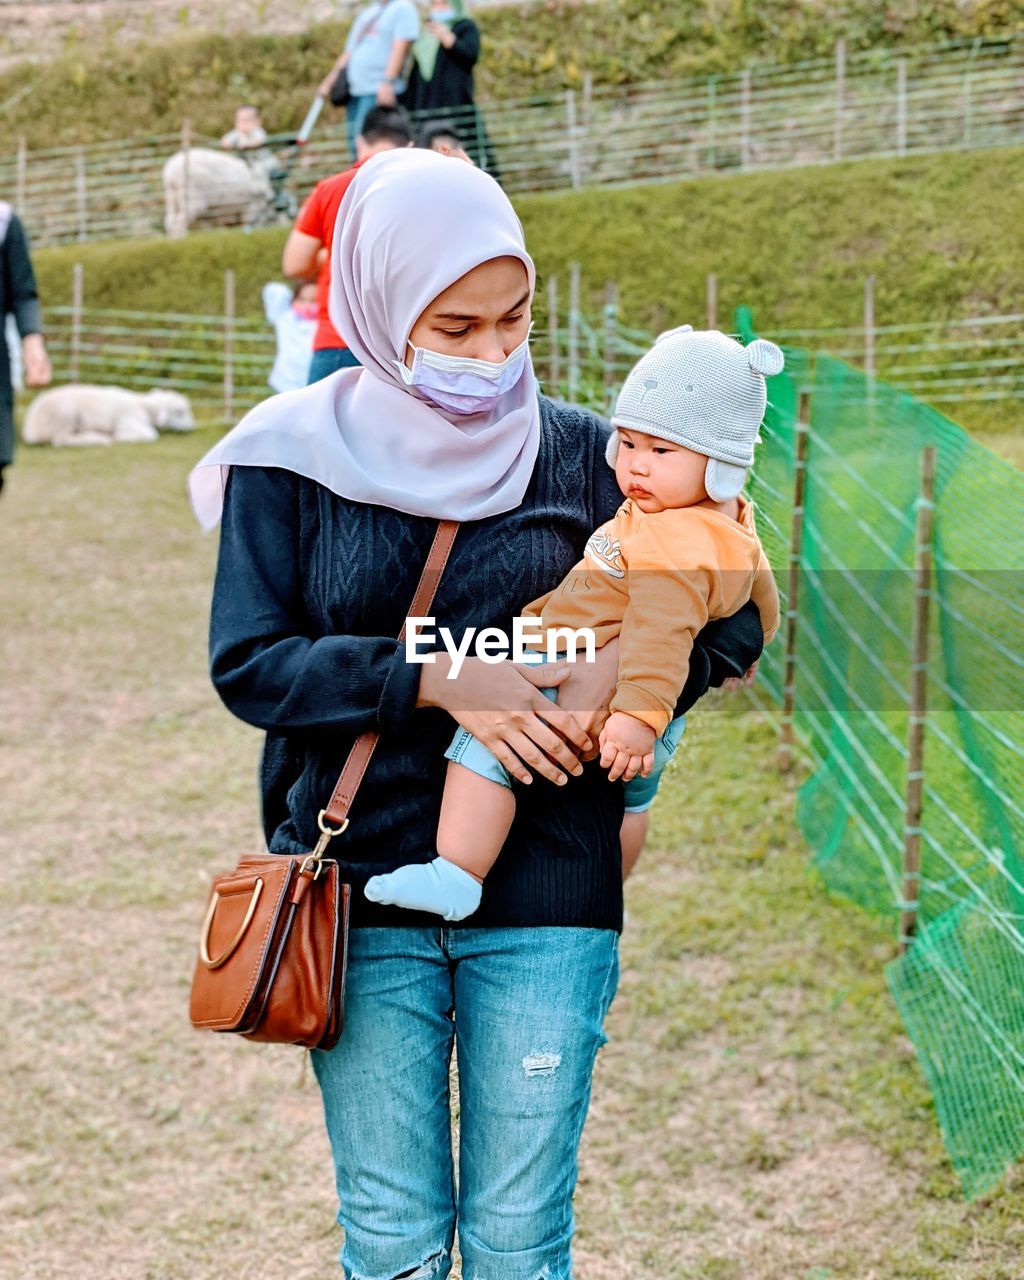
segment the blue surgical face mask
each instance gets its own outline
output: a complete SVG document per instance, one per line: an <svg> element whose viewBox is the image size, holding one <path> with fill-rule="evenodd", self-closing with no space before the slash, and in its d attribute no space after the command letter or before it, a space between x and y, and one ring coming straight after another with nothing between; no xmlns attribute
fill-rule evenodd
<svg viewBox="0 0 1024 1280"><path fill-rule="evenodd" d="M433 21L441 23L451 23L457 18L454 9L448 8L442 9L433 9L431 15Z"/></svg>
<svg viewBox="0 0 1024 1280"><path fill-rule="evenodd" d="M496 401L513 389L523 377L529 358L529 336L500 363L448 355L413 346L414 357L411 368L400 362L395 361L405 385L416 389L427 399L448 412L465 415L489 411Z"/></svg>

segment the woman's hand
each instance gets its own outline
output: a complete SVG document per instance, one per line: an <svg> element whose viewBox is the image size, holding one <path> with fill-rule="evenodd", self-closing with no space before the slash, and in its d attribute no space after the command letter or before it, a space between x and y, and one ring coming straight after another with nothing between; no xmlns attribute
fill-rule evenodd
<svg viewBox="0 0 1024 1280"><path fill-rule="evenodd" d="M600 735L601 765L608 770L609 781L630 781L638 775L648 776L653 768L653 754L656 737L654 729L635 717L624 712L614 712L608 718Z"/></svg>
<svg viewBox="0 0 1024 1280"><path fill-rule="evenodd" d="M336 60L331 69L326 76L320 83L317 90L317 95L328 99L331 89L342 69L347 66L348 60L348 55L344 54Z"/></svg>
<svg viewBox="0 0 1024 1280"><path fill-rule="evenodd" d="M732 691L742 688L747 688L751 686L755 680L759 664L759 660L754 662L746 672L743 677L730 677L723 681L722 688Z"/></svg>
<svg viewBox="0 0 1024 1280"><path fill-rule="evenodd" d="M442 708L489 749L513 777L526 784L533 782L529 768L561 786L567 781L566 774L581 775L583 767L569 743L584 751L590 750L593 742L571 713L543 696L539 689L560 686L571 674L566 665L525 666L505 661L494 665L475 658L466 658L456 679L447 678L452 663L447 654L437 653L434 662L423 666L417 705Z"/></svg>
<svg viewBox="0 0 1024 1280"><path fill-rule="evenodd" d="M572 713L576 721L591 737L596 745L582 756L584 760L594 759L598 752L597 741L609 715L610 705L617 684L619 644L619 637L615 637L597 651L594 663L581 661L578 653L576 662L569 667L570 677L559 693L559 706Z"/></svg>
<svg viewBox="0 0 1024 1280"><path fill-rule="evenodd" d="M22 342L22 355L26 386L32 388L44 387L50 383L52 376L51 366L42 335L37 333L26 335Z"/></svg>
<svg viewBox="0 0 1024 1280"><path fill-rule="evenodd" d="M443 23L431 22L425 24L430 35L434 37L446 49L450 49L456 42L456 38L450 27Z"/></svg>

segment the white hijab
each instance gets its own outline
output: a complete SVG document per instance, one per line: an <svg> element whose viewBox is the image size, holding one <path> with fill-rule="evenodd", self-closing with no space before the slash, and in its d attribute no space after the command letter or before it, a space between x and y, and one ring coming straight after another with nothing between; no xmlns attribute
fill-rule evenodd
<svg viewBox="0 0 1024 1280"><path fill-rule="evenodd" d="M416 320L433 299L476 266L498 257L515 257L526 265L532 297L536 271L526 250L521 225L508 199L493 179L464 161L425 150L383 152L363 164L342 201L332 245L330 315L363 367L342 370L311 386L273 397L257 407L204 456L188 477L192 505L203 529L212 529L220 518L227 475L231 466L279 467L316 481L341 497L435 518L476 520L511 510L522 502L539 450L540 414L535 376L529 360L521 381L485 414L447 416L404 385L395 364L404 360L409 334Z"/></svg>

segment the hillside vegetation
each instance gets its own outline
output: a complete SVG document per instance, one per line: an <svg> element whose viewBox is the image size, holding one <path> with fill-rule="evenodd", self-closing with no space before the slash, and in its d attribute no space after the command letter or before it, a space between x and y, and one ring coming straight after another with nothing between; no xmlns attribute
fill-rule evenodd
<svg viewBox="0 0 1024 1280"><path fill-rule="evenodd" d="M860 324L864 277L877 276L876 314L879 325L1014 311L1019 302L1019 282L1024 276L1024 240L1019 234L1019 192L1024 184L1024 148L706 179L660 186L521 197L516 200L541 276L536 315L544 323L544 277L560 272L564 300L566 264L575 259L582 264L585 312L599 315L606 280L619 281L623 323L644 328L703 318L707 273L718 275L720 323L728 324L734 306L751 304L759 328L813 328ZM86 304L92 306L218 314L222 306L224 269L235 269L239 313L258 317L261 284L279 275L284 230L252 233L209 232L178 242L99 243L37 252L42 295L49 305L69 303L73 262L84 263ZM972 425L996 429L1007 420L1005 405L972 407Z"/></svg>
<svg viewBox="0 0 1024 1280"><path fill-rule="evenodd" d="M595 84L617 84L690 74L735 71L747 63L776 63L828 56L841 35L850 51L895 45L908 47L1010 33L1023 25L1019 0L966 3L961 0L888 0L811 0L795 6L787 0L620 0L616 3L574 3L570 0L551 0L547 3L483 9L478 15L486 45L478 73L478 92L483 101L547 93L581 84L584 71L591 71ZM239 101L256 100L271 130L295 128L303 117L314 88L342 44L347 23L317 25L300 34L209 34L184 26L178 37L124 45L113 26L96 24L65 44L63 51L45 63L25 62L0 75L0 118L10 149L19 134L36 148L175 131L188 116L200 132L220 133L229 123L231 110ZM183 24L190 21L189 6L182 6Z"/></svg>

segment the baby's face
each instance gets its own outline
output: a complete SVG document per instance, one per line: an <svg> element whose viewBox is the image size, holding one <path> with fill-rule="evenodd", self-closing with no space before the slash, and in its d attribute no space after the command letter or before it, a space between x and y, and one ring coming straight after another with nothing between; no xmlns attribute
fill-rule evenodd
<svg viewBox="0 0 1024 1280"><path fill-rule="evenodd" d="M248 108L241 108L236 111L235 116L235 127L239 132L246 133L251 133L260 127L260 117L258 112Z"/></svg>
<svg viewBox="0 0 1024 1280"><path fill-rule="evenodd" d="M618 427L619 445L615 468L616 478L621 491L643 512L652 513L691 506L706 500L707 494L704 485L707 457L685 447L638 432Z"/></svg>

